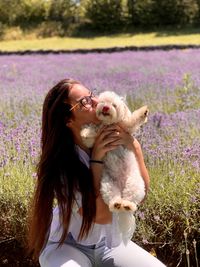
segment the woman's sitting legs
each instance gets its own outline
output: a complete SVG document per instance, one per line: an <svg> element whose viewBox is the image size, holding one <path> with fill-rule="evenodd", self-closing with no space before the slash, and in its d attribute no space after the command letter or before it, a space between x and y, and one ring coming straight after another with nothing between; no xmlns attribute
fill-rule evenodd
<svg viewBox="0 0 200 267"><path fill-rule="evenodd" d="M58 246L57 242L56 244L52 244L47 246L44 250L40 256L39 260L40 264L41 267L92 267L92 265L88 257L78 249L74 247L67 244L64 244L60 247L56 247Z"/></svg>

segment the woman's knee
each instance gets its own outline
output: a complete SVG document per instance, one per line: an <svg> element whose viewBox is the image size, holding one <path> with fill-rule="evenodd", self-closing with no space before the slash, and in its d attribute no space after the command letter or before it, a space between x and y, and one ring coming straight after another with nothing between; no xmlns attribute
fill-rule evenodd
<svg viewBox="0 0 200 267"><path fill-rule="evenodd" d="M165 265L156 258L154 257L149 253L145 250L134 243L130 242L126 247L122 244L118 247L114 249L113 249L108 253L104 259L105 264L103 265L106 267L139 267L137 266L144 267L165 267Z"/></svg>
<svg viewBox="0 0 200 267"><path fill-rule="evenodd" d="M40 256L39 260L40 264L41 267L92 267L92 265L88 257L76 248L66 244L64 244L60 247L57 246L57 244L51 244L46 247Z"/></svg>

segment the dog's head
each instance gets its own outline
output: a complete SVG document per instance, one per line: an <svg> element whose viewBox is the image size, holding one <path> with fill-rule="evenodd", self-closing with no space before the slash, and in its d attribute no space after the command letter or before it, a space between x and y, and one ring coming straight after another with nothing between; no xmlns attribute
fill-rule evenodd
<svg viewBox="0 0 200 267"><path fill-rule="evenodd" d="M96 114L98 119L103 122L103 124L109 125L110 124L119 122L123 121L126 117L127 115L128 117L130 112L122 97L119 96L115 93L110 91L106 91L106 92L101 93L98 98L99 101L96 108Z"/></svg>

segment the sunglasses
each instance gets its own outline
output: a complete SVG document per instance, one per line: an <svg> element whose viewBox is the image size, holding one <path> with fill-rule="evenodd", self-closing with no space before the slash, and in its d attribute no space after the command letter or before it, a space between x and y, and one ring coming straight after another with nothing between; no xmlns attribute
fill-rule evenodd
<svg viewBox="0 0 200 267"><path fill-rule="evenodd" d="M85 96L79 100L76 104L71 107L69 111L71 111L79 105L80 105L86 108L87 109L88 109L92 106L93 102L92 103L92 98L96 97L95 96L92 91L91 93L90 91L90 95L89 96Z"/></svg>

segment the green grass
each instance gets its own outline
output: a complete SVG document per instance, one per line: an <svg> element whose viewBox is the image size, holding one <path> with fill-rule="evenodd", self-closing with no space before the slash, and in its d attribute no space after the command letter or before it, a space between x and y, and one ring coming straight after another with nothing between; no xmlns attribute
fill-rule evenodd
<svg viewBox="0 0 200 267"><path fill-rule="evenodd" d="M38 39L35 36L30 39L0 41L0 51L15 51L32 50L47 49L58 50L65 49L63 50L86 49L102 48L115 47L134 46L138 46L177 45L186 45L191 44L196 45L200 45L200 33L194 31L190 33L186 32L171 32L166 31L166 32L137 33L136 34L126 33L109 35L105 36L91 37L80 38L70 37L63 38L57 37Z"/></svg>
<svg viewBox="0 0 200 267"><path fill-rule="evenodd" d="M195 191L199 175L197 172L191 170L184 166L185 174L182 173L183 166L172 165L164 161L157 163L157 165L149 169L151 178L151 189L145 202L139 209L139 213L145 214L143 219L137 215L137 230L133 237L134 241L144 247L149 251L153 249L158 253L163 253L162 247L165 246L165 251L172 253L165 258L172 262L174 257L184 257L185 251L184 231L188 235L187 240L191 253L191 260L195 257L192 245L194 238L197 234L198 224L198 210L197 203L192 203L190 199ZM25 242L26 223L28 204L33 191L33 187L35 180L32 176L35 168L29 163L25 169L22 162L16 165L11 164L1 171L0 176L0 189L2 196L0 200L2 216L1 223L4 239L8 239L14 237L22 242ZM173 177L169 174L173 171Z"/></svg>
<svg viewBox="0 0 200 267"><path fill-rule="evenodd" d="M10 238L14 238L17 240L21 240L21 242L25 242L26 223L26 219L28 208L33 191L34 184L35 180L32 176L34 171L34 167L30 164L24 165L22 160L21 162L15 163L10 163L7 167L0 170L0 208L2 217L0 221L0 229L1 236L3 240L7 240Z"/></svg>

